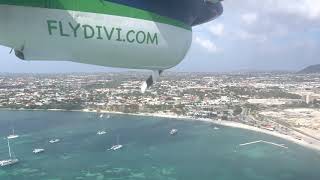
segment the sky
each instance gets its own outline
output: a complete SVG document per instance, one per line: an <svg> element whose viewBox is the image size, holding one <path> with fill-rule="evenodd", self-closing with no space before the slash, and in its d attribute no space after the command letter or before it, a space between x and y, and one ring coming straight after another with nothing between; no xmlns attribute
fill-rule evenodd
<svg viewBox="0 0 320 180"><path fill-rule="evenodd" d="M249 71L296 71L312 64L320 64L320 20L320 0L226 0L223 1L224 11L223 15L217 19L208 23L193 28L193 43L185 59L177 66L171 69L171 71L193 72L226 72ZM98 72L123 71L123 69L110 68L66 62L42 62L22 61L17 59L13 54L9 54L10 49L0 45L0 72L12 72L43 73L76 72Z"/></svg>

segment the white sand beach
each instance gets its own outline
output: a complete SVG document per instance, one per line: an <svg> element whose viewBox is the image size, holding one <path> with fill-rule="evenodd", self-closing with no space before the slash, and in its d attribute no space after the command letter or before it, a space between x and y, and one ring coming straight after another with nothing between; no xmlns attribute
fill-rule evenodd
<svg viewBox="0 0 320 180"><path fill-rule="evenodd" d="M294 137L287 135L282 134L275 131L271 131L252 126L247 125L240 123L231 121L217 120L208 119L200 118L194 118L186 116L178 116L173 114L155 113L140 113L134 114L130 113L114 112L105 111L101 111L100 113L119 114L131 115L138 116L142 116L159 117L176 119L180 120L195 121L200 121L209 123L213 123L219 125L228 127L244 129L257 132L266 134L286 140L305 147L308 148L315 150L320 151L320 142L316 140L314 140L304 136L305 135L299 134L299 136L303 138L301 140L297 139ZM83 110L85 111L83 112L97 112L95 111ZM308 141L304 140L308 138Z"/></svg>

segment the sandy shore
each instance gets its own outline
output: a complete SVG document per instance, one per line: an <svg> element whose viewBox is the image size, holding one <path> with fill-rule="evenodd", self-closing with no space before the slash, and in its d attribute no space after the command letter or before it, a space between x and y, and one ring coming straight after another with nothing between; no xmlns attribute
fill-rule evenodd
<svg viewBox="0 0 320 180"><path fill-rule="evenodd" d="M320 151L320 142L316 141L311 144L311 143L307 142L304 140L299 140L291 136L278 133L279 132L271 131L251 126L236 122L219 120L215 120L202 118L198 118L196 119L191 117L185 116L178 116L173 114L153 113L129 113L105 111L101 111L98 113L111 114L131 115L134 116L142 116L155 117L170 118L178 120L193 121L199 121L203 122L212 123L218 125L235 128L243 129L257 132L262 133L283 139L308 148L315 150ZM49 110L37 109L30 110L26 109L19 109L22 111L59 111L78 112L82 112L97 113L97 111L90 110L86 109L82 110L75 110L53 109L47 109ZM4 110L13 110L11 109L1 109Z"/></svg>
<svg viewBox="0 0 320 180"><path fill-rule="evenodd" d="M202 118L198 118L196 119L191 117L185 116L179 116L171 114L152 113L140 113L136 114L128 113L117 112L101 111L100 113L118 114L129 115L140 116L157 117L170 118L179 120L194 121L199 121L203 122L212 123L218 125L235 128L243 129L257 132L262 133L276 137L286 140L305 147L308 148L315 150L320 151L320 142L311 144L310 143L303 140L299 140L291 136L278 133L279 132L271 131L267 130L256 127L251 126L236 122L219 120L215 120ZM84 112L91 112L93 111L88 111L84 110Z"/></svg>

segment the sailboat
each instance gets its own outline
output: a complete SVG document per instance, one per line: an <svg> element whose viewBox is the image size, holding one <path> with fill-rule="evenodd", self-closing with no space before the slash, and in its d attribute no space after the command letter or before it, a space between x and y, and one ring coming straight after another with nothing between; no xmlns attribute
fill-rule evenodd
<svg viewBox="0 0 320 180"><path fill-rule="evenodd" d="M6 138L10 139L14 139L19 137L19 135L15 134L14 129L13 127L12 132L13 133Z"/></svg>
<svg viewBox="0 0 320 180"><path fill-rule="evenodd" d="M123 148L123 145L119 144L119 136L117 136L117 144L112 146L110 149L107 150L114 150L115 151L120 149Z"/></svg>
<svg viewBox="0 0 320 180"><path fill-rule="evenodd" d="M13 165L19 162L20 161L16 158L12 158L11 150L10 145L9 139L7 139L8 143L8 147L9 155L10 159L5 160L1 160L0 163L0 167L3 167Z"/></svg>

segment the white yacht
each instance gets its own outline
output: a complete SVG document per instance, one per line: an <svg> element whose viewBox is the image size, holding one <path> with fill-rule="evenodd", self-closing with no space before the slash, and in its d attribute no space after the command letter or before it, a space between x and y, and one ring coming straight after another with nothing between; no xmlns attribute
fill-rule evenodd
<svg viewBox="0 0 320 180"><path fill-rule="evenodd" d="M119 145L114 145L108 150L114 150L115 151L120 149L123 148L123 145L117 144Z"/></svg>
<svg viewBox="0 0 320 180"><path fill-rule="evenodd" d="M170 135L176 135L178 133L178 129L173 129L170 131Z"/></svg>
<svg viewBox="0 0 320 180"><path fill-rule="evenodd" d="M99 131L98 130L97 135L103 135L107 133L106 131Z"/></svg>
<svg viewBox="0 0 320 180"><path fill-rule="evenodd" d="M12 129L12 134L6 137L9 139L14 139L19 137L19 135L15 134L14 129Z"/></svg>
<svg viewBox="0 0 320 180"><path fill-rule="evenodd" d="M42 153L46 150L42 149L34 149L33 152L35 154Z"/></svg>
<svg viewBox="0 0 320 180"><path fill-rule="evenodd" d="M219 128L218 127L214 127L214 130L219 130Z"/></svg>
<svg viewBox="0 0 320 180"><path fill-rule="evenodd" d="M1 160L0 163L0 167L3 167L13 165L19 162L19 160L17 159L10 159L8 160Z"/></svg>
<svg viewBox="0 0 320 180"><path fill-rule="evenodd" d="M119 150L124 147L122 146L124 145L119 144L119 136L117 136L117 144L112 146L110 149L107 150L113 150L114 151Z"/></svg>
<svg viewBox="0 0 320 180"><path fill-rule="evenodd" d="M99 117L102 118L105 116L102 114L101 113Z"/></svg>
<svg viewBox="0 0 320 180"><path fill-rule="evenodd" d="M49 141L51 144L60 142L60 139L53 139Z"/></svg>
<svg viewBox="0 0 320 180"><path fill-rule="evenodd" d="M19 162L20 161L16 158L12 158L11 150L10 145L9 139L7 139L8 143L8 147L9 155L10 159L4 160L0 160L0 167L3 167L13 165Z"/></svg>

